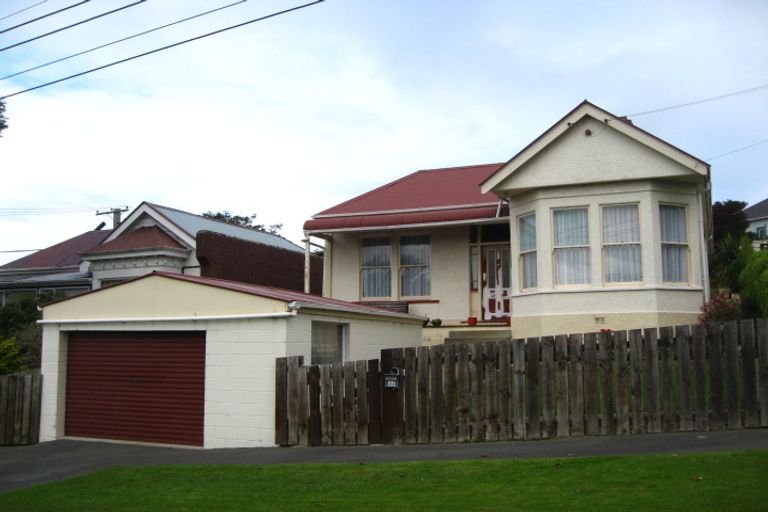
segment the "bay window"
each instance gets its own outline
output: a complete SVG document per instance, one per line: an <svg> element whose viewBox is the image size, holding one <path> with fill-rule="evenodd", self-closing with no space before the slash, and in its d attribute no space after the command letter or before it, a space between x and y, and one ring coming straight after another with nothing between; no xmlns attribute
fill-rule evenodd
<svg viewBox="0 0 768 512"><path fill-rule="evenodd" d="M606 283L625 282L637 282L642 280L639 212L638 205L612 205L603 207L602 211L603 223L603 256L604 278Z"/></svg>
<svg viewBox="0 0 768 512"><path fill-rule="evenodd" d="M590 283L590 252L589 243L588 212L587 208L555 209L553 213L554 227L554 251L555 285L577 285Z"/></svg>
<svg viewBox="0 0 768 512"><path fill-rule="evenodd" d="M661 204L660 209L661 242L663 280L667 282L688 283L688 252L686 210L684 206L667 205Z"/></svg>
<svg viewBox="0 0 768 512"><path fill-rule="evenodd" d="M520 271L523 290L537 287L537 257L536 234L536 218L534 213L522 216L518 220L519 226L520 248Z"/></svg>
<svg viewBox="0 0 768 512"><path fill-rule="evenodd" d="M405 236L400 238L400 296L429 296L431 292L430 257L430 238L427 234L418 236Z"/></svg>
<svg viewBox="0 0 768 512"><path fill-rule="evenodd" d="M391 297L391 291L390 241L388 238L362 239L361 272L362 297Z"/></svg>

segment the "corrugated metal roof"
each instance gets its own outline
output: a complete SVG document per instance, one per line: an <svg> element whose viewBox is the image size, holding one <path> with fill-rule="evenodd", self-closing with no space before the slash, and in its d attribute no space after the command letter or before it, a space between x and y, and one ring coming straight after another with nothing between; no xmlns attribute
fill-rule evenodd
<svg viewBox="0 0 768 512"><path fill-rule="evenodd" d="M200 231L210 231L247 240L303 253L303 248L280 236L250 228L245 228L175 209L151 203L145 203L159 212L184 231L194 237Z"/></svg>
<svg viewBox="0 0 768 512"><path fill-rule="evenodd" d="M0 285L7 289L8 285L15 286L41 286L57 284L65 285L70 284L80 284L80 282L90 285L91 281L90 275L78 272L58 272L40 275L41 274L16 274L4 276L0 276Z"/></svg>
<svg viewBox="0 0 768 512"><path fill-rule="evenodd" d="M90 253L99 253L140 249L156 249L160 248L183 249L184 247L161 229L155 226L150 226L137 229L124 234L113 240L97 247L90 251Z"/></svg>
<svg viewBox="0 0 768 512"><path fill-rule="evenodd" d="M768 198L744 209L744 211L747 220L751 221L768 217Z"/></svg>
<svg viewBox="0 0 768 512"><path fill-rule="evenodd" d="M20 269L43 268L78 266L82 261L79 254L91 250L98 245L110 234L112 230L100 230L96 231L90 231L82 234L3 265L0 269Z"/></svg>

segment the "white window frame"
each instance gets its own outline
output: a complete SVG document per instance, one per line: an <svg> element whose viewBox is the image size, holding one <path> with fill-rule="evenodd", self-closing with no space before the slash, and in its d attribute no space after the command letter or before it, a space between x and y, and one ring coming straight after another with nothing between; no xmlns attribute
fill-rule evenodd
<svg viewBox="0 0 768 512"><path fill-rule="evenodd" d="M429 298L432 294L432 277L431 273L432 267L432 260L431 256L432 248L432 237L428 234L411 234L398 237L397 260L398 268L397 272L398 280L398 287L399 297L404 298ZM407 295L403 293L403 270L411 268L427 268L427 273L429 293L425 295ZM403 247L407 245L403 243L403 239L413 238L417 238L422 237L427 238L427 246L429 250L429 254L427 263L413 264L402 264L402 253Z"/></svg>
<svg viewBox="0 0 768 512"><path fill-rule="evenodd" d="M684 204L661 202L658 204L659 222L659 232L661 259L662 272L661 276L664 283L678 285L689 285L691 280L691 267L690 236L689 230L690 226L688 211L688 206ZM686 279L682 281L672 281L666 280L664 265L663 248L665 245L681 247L685 247L686 259ZM662 225L663 219L661 212L662 207L682 208L685 224L685 234L686 242L668 241L663 240L663 229Z"/></svg>
<svg viewBox="0 0 768 512"><path fill-rule="evenodd" d="M538 227L536 221L536 212L534 211L518 216L517 224L518 230L518 234L519 256L518 260L519 276L519 285L521 290L526 291L534 290L538 288L538 255L537 251L538 235ZM534 236L533 249L524 250L522 244L522 220L529 217L533 217ZM533 286L526 287L525 257L533 254L534 266Z"/></svg>
<svg viewBox="0 0 768 512"><path fill-rule="evenodd" d="M360 240L360 279L359 283L360 289L360 295L361 299L392 299L392 277L393 267L392 262L393 246L391 238L386 236L380 236L378 237L367 237ZM371 269L387 269L389 275L388 282L389 294L385 295L365 295L365 276L365 271ZM365 266L363 253L365 249L364 245L366 240L387 240L388 244L388 265L379 265Z"/></svg>
<svg viewBox="0 0 768 512"><path fill-rule="evenodd" d="M552 281L555 288L579 288L590 287L592 284L592 253L590 231L590 205L579 205L577 206L557 207L551 209L551 223L552 257ZM586 244L570 245L557 245L556 226L557 228L556 217L556 212L567 210L583 210L586 212L587 228L587 239ZM587 261L588 265L586 282L569 284L567 283L562 284L557 282L557 250L580 249L586 248L588 252Z"/></svg>
<svg viewBox="0 0 768 512"><path fill-rule="evenodd" d="M602 248L601 252L602 260L602 275L604 286L611 286L633 284L639 284L643 282L642 245L640 207L640 203L616 203L614 204L605 204L601 205L600 212ZM607 276L606 251L606 247L621 247L624 246L637 246L640 254L640 274L638 280L626 281L609 281ZM622 207L627 207L634 206L637 212L638 223L637 230L637 237L636 241L624 242L606 242L605 229L606 229L605 220L605 210L609 208Z"/></svg>

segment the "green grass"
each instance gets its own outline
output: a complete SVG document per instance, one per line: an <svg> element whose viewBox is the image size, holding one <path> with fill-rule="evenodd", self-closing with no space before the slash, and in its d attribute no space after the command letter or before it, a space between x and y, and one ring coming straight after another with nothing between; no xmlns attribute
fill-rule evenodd
<svg viewBox="0 0 768 512"><path fill-rule="evenodd" d="M259 510L400 511L404 510L435 511L467 510L488 511L600 510L755 511L768 509L768 449L745 452L627 457L395 463L391 464L162 466L114 468L63 481L0 494L0 510L5 511L232 511Z"/></svg>

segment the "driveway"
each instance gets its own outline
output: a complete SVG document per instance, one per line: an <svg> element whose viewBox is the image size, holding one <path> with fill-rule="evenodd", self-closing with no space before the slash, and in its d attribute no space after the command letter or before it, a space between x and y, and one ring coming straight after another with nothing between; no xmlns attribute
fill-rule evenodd
<svg viewBox="0 0 768 512"><path fill-rule="evenodd" d="M428 460L451 460L631 455L768 449L768 429L717 432L704 432L570 438L541 441L522 441L450 444L412 445L380 445L353 447L315 447L224 449L209 450L77 440L62 440L21 447L0 447L0 492L63 479L110 467L136 465L203 464L348 463L374 463Z"/></svg>

